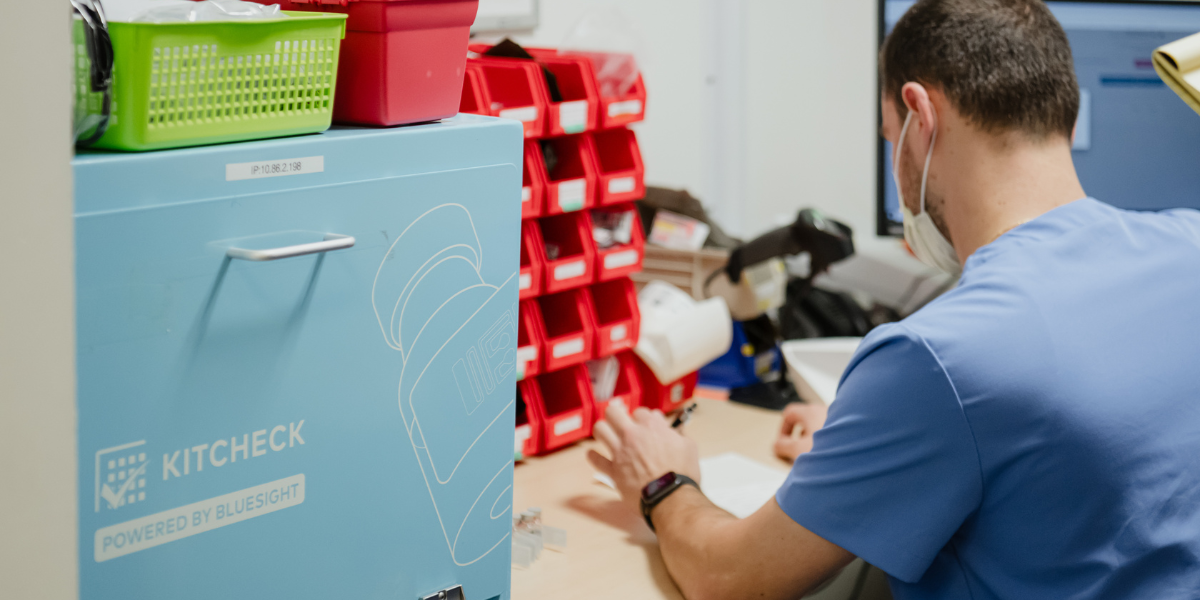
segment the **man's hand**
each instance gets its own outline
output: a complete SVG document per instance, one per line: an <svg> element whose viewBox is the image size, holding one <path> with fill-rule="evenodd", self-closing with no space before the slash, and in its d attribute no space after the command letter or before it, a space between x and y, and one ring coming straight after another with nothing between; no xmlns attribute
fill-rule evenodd
<svg viewBox="0 0 1200 600"><path fill-rule="evenodd" d="M799 598L836 573L854 558L850 553L812 533L785 514L774 498L747 519L737 518L714 505L698 490L685 486L664 500L654 511L654 522L664 563L686 599L695 600L734 598ZM638 408L631 417L621 408L610 405L605 420L596 425L594 435L610 449L612 459L590 450L587 458L594 468L610 476L626 504L636 511L642 487L671 470L700 481L697 444L670 427L661 412ZM794 430L803 418L814 430L823 420L823 408L818 415L812 407L795 405L788 410Z"/></svg>
<svg viewBox="0 0 1200 600"><path fill-rule="evenodd" d="M607 458L594 450L589 450L588 459L594 468L611 477L623 500L637 507L640 503L641 491L647 484L669 472L674 472L688 476L700 482L698 450L696 444L669 426L662 412L638 407L631 418L620 406L610 404L604 419L595 426L594 436L606 445L612 457Z"/></svg>
<svg viewBox="0 0 1200 600"><path fill-rule="evenodd" d="M802 454L811 450L813 446L813 434L824 425L827 414L827 409L824 405L814 404L791 403L784 409L782 427L774 447L775 453L782 458L793 462Z"/></svg>

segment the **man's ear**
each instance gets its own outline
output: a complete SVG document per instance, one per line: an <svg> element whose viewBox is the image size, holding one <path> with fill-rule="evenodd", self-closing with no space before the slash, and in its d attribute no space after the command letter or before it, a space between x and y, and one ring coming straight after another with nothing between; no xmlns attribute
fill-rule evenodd
<svg viewBox="0 0 1200 600"><path fill-rule="evenodd" d="M908 82L902 87L901 96L907 109L916 113L914 125L919 129L924 144L929 144L933 132L937 127L937 120L938 116L928 89L920 83Z"/></svg>

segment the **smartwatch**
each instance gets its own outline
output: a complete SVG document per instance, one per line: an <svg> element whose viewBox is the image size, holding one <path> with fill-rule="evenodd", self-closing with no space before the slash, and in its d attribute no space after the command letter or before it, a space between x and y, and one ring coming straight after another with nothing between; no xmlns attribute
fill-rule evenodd
<svg viewBox="0 0 1200 600"><path fill-rule="evenodd" d="M643 487L641 498L641 509L645 520L651 530L655 532L655 527L651 519L651 511L671 494L684 485L690 485L699 490L699 485L691 478L674 472L670 472Z"/></svg>

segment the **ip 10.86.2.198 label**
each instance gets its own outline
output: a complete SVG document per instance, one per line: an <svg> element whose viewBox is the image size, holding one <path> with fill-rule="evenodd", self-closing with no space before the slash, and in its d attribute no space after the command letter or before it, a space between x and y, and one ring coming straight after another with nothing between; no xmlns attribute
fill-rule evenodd
<svg viewBox="0 0 1200 600"><path fill-rule="evenodd" d="M317 173L324 172L324 156L319 156L309 157L229 164L226 165L226 181L233 181L271 177Z"/></svg>

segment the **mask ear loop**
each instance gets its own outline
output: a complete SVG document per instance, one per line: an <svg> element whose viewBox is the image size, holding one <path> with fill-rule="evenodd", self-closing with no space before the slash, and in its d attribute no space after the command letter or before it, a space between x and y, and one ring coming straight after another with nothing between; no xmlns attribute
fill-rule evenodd
<svg viewBox="0 0 1200 600"><path fill-rule="evenodd" d="M920 206L922 215L925 212L926 187L932 155L937 137L937 130L935 126L932 136L929 149L923 170L921 190Z"/></svg>
<svg viewBox="0 0 1200 600"><path fill-rule="evenodd" d="M898 193L902 197L902 190L899 189L899 171L898 167L900 162L900 158L907 132L911 123L913 112L909 111L907 115L899 138L894 152L893 165L893 175L896 180Z"/></svg>

